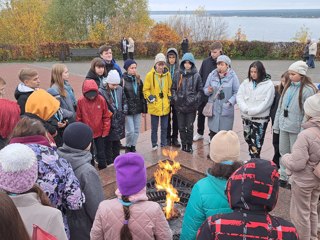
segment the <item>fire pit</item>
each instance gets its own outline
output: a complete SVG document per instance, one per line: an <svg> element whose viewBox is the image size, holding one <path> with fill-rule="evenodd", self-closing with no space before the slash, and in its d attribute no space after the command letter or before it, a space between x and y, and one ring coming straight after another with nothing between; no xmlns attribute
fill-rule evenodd
<svg viewBox="0 0 320 240"><path fill-rule="evenodd" d="M154 173L154 177L151 181L147 182L147 195L150 200L158 202L161 205L167 220L173 233L173 239L179 239L185 208L190 197L191 190L194 184L194 183L182 178L182 177L176 175L181 168L180 163L175 161L175 157L178 155L178 151L172 151L168 149L164 149L162 152L164 156L168 157L171 161L165 160L159 161L157 170Z"/></svg>
<svg viewBox="0 0 320 240"><path fill-rule="evenodd" d="M173 234L173 239L180 239L180 233L182 225L182 221L184 216L185 208L187 204L190 197L191 190L194 184L194 183L178 175L173 175L171 182L172 186L177 189L180 201L174 204L175 210L179 212L179 216L169 220L168 221ZM155 179L153 178L147 182L147 195L150 201L154 201L159 203L163 207L165 206L166 196L167 194L165 190L157 191L156 186Z"/></svg>

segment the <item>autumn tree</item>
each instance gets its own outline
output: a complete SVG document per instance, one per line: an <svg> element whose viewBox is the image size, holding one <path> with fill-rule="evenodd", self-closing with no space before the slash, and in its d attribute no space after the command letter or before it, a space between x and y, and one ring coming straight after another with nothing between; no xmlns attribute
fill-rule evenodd
<svg viewBox="0 0 320 240"><path fill-rule="evenodd" d="M153 27L149 33L149 39L154 42L178 42L182 39L181 38L176 31L175 31L168 25L164 23L158 23Z"/></svg>
<svg viewBox="0 0 320 240"><path fill-rule="evenodd" d="M240 26L235 34L234 38L232 39L235 41L247 41L247 37L245 33L244 32Z"/></svg>
<svg viewBox="0 0 320 240"><path fill-rule="evenodd" d="M199 7L198 9L187 15L180 14L170 18L166 23L177 32L181 36L185 36L194 41L200 41L221 40L226 39L227 35L228 28L228 24L222 18L209 15L207 11L203 7Z"/></svg>
<svg viewBox="0 0 320 240"><path fill-rule="evenodd" d="M306 43L308 39L313 34L310 31L310 29L304 25L299 29L300 30L296 32L295 35L292 40L298 42L302 43Z"/></svg>
<svg viewBox="0 0 320 240"><path fill-rule="evenodd" d="M49 2L48 0L9 0L7 1L1 1L0 20L0 43L5 44L23 44L30 45L32 50L36 50L40 43L48 39L48 34L46 34L45 23L43 19L47 12L47 6Z"/></svg>

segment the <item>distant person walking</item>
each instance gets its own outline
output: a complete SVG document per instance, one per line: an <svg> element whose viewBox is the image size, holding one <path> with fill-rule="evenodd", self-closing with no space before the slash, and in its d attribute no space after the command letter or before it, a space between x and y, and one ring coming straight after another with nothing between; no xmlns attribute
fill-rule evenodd
<svg viewBox="0 0 320 240"><path fill-rule="evenodd" d="M307 63L308 67L311 68L315 68L315 65L314 60L317 53L317 41L314 39L313 39L310 44L309 47L309 57Z"/></svg>
<svg viewBox="0 0 320 240"><path fill-rule="evenodd" d="M189 42L187 38L185 37L184 37L182 42L181 45L182 55L186 54L185 53L189 52L188 47L189 49Z"/></svg>
<svg viewBox="0 0 320 240"><path fill-rule="evenodd" d="M210 55L208 58L204 59L201 65L199 72L200 75L202 80L203 86L205 86L208 77L211 72L217 68L217 59L222 53L222 44L219 42L213 42L210 46ZM197 128L197 134L194 136L193 141L197 141L201 139L203 139L204 130L205 126L205 117L202 113L204 107L208 101L208 97L204 95L203 96L202 101L198 109Z"/></svg>
<svg viewBox="0 0 320 240"><path fill-rule="evenodd" d="M308 38L304 48L303 53L303 61L306 62L308 61L309 57L309 47L311 40L309 39Z"/></svg>
<svg viewBox="0 0 320 240"><path fill-rule="evenodd" d="M128 49L129 59L132 59L133 61L134 57L134 41L130 36L128 39Z"/></svg>
<svg viewBox="0 0 320 240"><path fill-rule="evenodd" d="M123 37L120 43L120 47L122 52L123 57L123 61L127 60L128 58L128 46L129 44L128 40L124 37Z"/></svg>

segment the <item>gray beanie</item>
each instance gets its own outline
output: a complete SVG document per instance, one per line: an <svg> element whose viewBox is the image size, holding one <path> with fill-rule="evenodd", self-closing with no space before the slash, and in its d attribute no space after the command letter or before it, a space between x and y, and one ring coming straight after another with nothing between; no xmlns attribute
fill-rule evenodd
<svg viewBox="0 0 320 240"><path fill-rule="evenodd" d="M158 62L162 62L166 63L166 58L164 54L162 53L158 53L155 58L155 66Z"/></svg>
<svg viewBox="0 0 320 240"><path fill-rule="evenodd" d="M320 117L320 93L318 93L314 95L307 98L304 104L304 108L305 114L306 115L310 117Z"/></svg>
<svg viewBox="0 0 320 240"><path fill-rule="evenodd" d="M288 70L291 71L293 71L300 74L301 75L306 75L308 69L308 65L303 61L300 60L300 61L295 62L289 66Z"/></svg>
<svg viewBox="0 0 320 240"><path fill-rule="evenodd" d="M223 62L227 64L229 66L231 66L231 60L228 56L224 55L220 55L217 59L217 64L219 62Z"/></svg>

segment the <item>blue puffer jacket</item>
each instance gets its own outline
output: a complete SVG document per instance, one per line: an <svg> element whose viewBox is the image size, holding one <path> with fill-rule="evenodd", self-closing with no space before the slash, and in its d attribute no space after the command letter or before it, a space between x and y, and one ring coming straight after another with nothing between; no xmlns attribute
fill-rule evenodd
<svg viewBox="0 0 320 240"><path fill-rule="evenodd" d="M206 177L200 180L195 184L192 190L190 198L187 205L182 225L182 229L180 237L181 240L192 240L196 239L196 235L198 230L201 225L209 216L220 213L228 213L232 212L229 206L225 192L224 194L227 181L226 179L218 178L211 175L208 172Z"/></svg>

